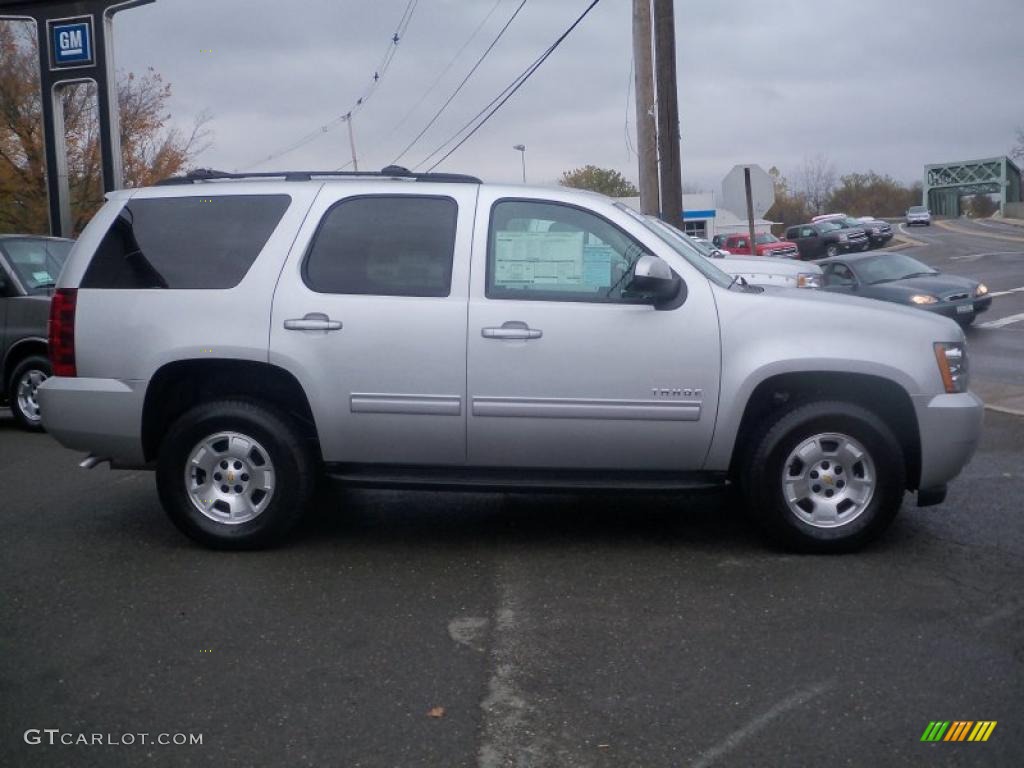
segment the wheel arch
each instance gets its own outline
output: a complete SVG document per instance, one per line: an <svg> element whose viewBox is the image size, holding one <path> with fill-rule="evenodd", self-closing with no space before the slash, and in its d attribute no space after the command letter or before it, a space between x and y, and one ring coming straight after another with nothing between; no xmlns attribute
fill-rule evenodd
<svg viewBox="0 0 1024 768"><path fill-rule="evenodd" d="M874 413L890 427L900 444L904 456L907 486L911 489L917 489L921 472L921 455L920 432L912 399L904 386L890 378L875 374L828 371L802 371L781 373L766 377L755 386L747 399L729 454L729 474L734 480L747 450L752 449L751 443L763 421L777 411L790 408L795 404L820 399L840 400L857 404Z"/></svg>
<svg viewBox="0 0 1024 768"><path fill-rule="evenodd" d="M40 354L48 359L48 343L45 338L33 336L18 339L5 353L0 371L0 381L5 389L10 376L21 361L32 354Z"/></svg>
<svg viewBox="0 0 1024 768"><path fill-rule="evenodd" d="M155 372L147 387L143 406L141 434L145 461L150 462L157 458L161 440L171 423L187 410L203 402L225 398L250 399L268 403L292 418L298 426L304 438L310 441L316 457L320 457L318 432L307 395L296 377L287 370L269 363L246 360L205 358L178 360L164 365Z"/></svg>

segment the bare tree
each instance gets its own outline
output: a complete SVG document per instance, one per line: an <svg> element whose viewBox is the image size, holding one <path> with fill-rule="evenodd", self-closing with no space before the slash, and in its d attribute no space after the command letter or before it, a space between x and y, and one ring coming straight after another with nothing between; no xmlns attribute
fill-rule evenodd
<svg viewBox="0 0 1024 768"><path fill-rule="evenodd" d="M822 213L837 183L837 173L835 165L822 152L812 156L805 156L796 178L796 186L798 191L804 198L814 213Z"/></svg>
<svg viewBox="0 0 1024 768"><path fill-rule="evenodd" d="M1016 133L1016 143L1009 156L1019 163L1024 163L1024 127L1018 127Z"/></svg>

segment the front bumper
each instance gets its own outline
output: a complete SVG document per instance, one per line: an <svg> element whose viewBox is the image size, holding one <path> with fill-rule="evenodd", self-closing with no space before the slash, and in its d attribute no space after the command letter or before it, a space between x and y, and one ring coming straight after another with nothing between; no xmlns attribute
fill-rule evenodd
<svg viewBox="0 0 1024 768"><path fill-rule="evenodd" d="M955 394L917 395L912 397L919 427L921 450L921 472L917 488L931 489L940 487L958 475L974 453L981 434L984 404L973 392Z"/></svg>
<svg viewBox="0 0 1024 768"><path fill-rule="evenodd" d="M891 230L887 232L879 232L870 236L870 241L876 245L881 245L887 242L893 238L894 234Z"/></svg>
<svg viewBox="0 0 1024 768"><path fill-rule="evenodd" d="M39 387L38 394L44 427L63 446L109 459L120 466L142 466L144 462L142 439L142 417L146 387L146 381L68 377L50 377Z"/></svg>
<svg viewBox="0 0 1024 768"><path fill-rule="evenodd" d="M930 305L920 305L918 308L956 320L963 320L968 319L988 310L992 301L991 296L979 297L981 298L965 299L955 302L940 302Z"/></svg>

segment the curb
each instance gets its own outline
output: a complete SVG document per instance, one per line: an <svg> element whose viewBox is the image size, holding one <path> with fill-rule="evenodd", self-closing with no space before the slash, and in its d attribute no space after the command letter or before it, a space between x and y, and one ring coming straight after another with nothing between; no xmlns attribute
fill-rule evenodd
<svg viewBox="0 0 1024 768"><path fill-rule="evenodd" d="M984 403L984 409L999 413L1011 415L1019 417L1024 417L1024 410L1005 407L1003 406L993 405Z"/></svg>
<svg viewBox="0 0 1024 768"><path fill-rule="evenodd" d="M948 231L960 234L970 235L984 238L1001 240L1013 242L1024 242L1024 237L1013 235L973 231L959 227L947 220L934 220L936 225Z"/></svg>
<svg viewBox="0 0 1024 768"><path fill-rule="evenodd" d="M1004 384L997 382L989 382L983 378L973 380L970 390L982 400L986 410L1024 418L1024 407L1016 407L1024 404L1024 388L1018 385Z"/></svg>

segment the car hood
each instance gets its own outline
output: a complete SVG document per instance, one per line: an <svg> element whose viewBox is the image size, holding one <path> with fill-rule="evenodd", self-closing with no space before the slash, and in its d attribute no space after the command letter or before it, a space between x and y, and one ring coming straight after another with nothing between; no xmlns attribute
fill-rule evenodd
<svg viewBox="0 0 1024 768"><path fill-rule="evenodd" d="M750 272L782 274L795 276L804 273L821 274L821 269L816 265L787 258L777 258L765 256L759 257L731 257L715 259L713 263L729 273L739 272L744 273Z"/></svg>
<svg viewBox="0 0 1024 768"><path fill-rule="evenodd" d="M865 289L875 293L884 292L894 294L908 294L925 293L940 296L950 293L962 291L968 291L972 294L979 284L978 281L954 275L940 274L941 275L916 277L883 283L866 285Z"/></svg>
<svg viewBox="0 0 1024 768"><path fill-rule="evenodd" d="M799 313L799 327L817 327L818 320L823 325L833 325L837 321L841 323L861 322L865 331L888 337L904 329L909 333L917 331L926 331L939 334L933 341L949 335L950 325L955 333L960 328L950 319L909 306L879 300L869 297L823 291L812 291L794 288L763 286L765 294L784 300L788 303L793 302L792 311Z"/></svg>

